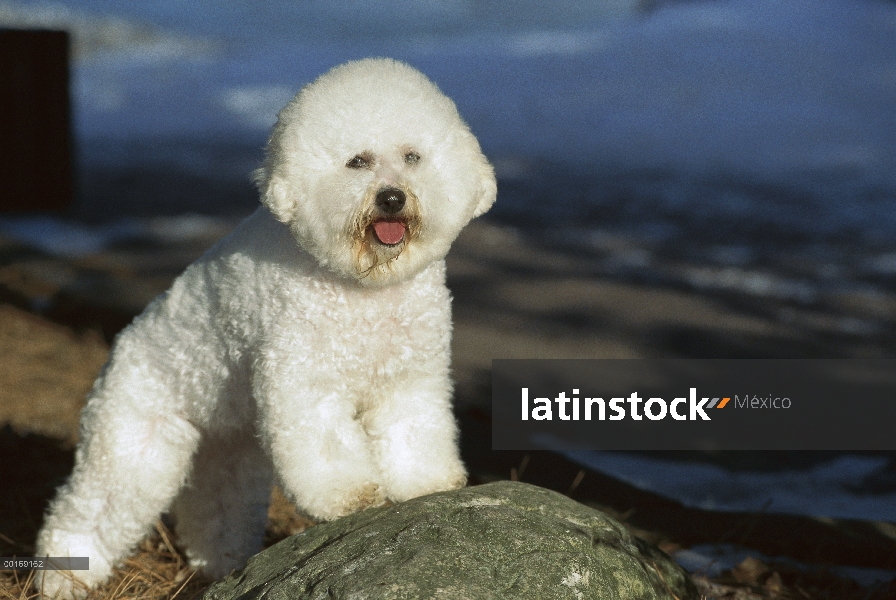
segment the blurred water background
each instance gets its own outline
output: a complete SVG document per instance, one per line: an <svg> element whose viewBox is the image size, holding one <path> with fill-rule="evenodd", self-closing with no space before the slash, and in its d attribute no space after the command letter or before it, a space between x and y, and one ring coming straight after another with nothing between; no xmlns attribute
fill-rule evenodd
<svg viewBox="0 0 896 600"><path fill-rule="evenodd" d="M257 202L247 174L256 166L277 110L303 85L338 62L369 56L392 56L422 69L455 101L498 169L502 196L490 217L530 228L561 244L601 250L622 233L638 244L618 259L619 269L643 273L656 255L687 255L692 260L733 267L720 273L689 272L688 284L789 297L812 297L819 288L878 287L896 276L896 109L896 6L891 2L858 0L644 2L627 0L498 3L486 1L321 2L173 1L138 3L91 0L49 3L0 1L0 25L62 27L74 32L73 94L80 194L70 216L84 223L105 224L129 216L246 214ZM737 272L750 265L772 266L776 273L756 278Z"/></svg>
<svg viewBox="0 0 896 600"><path fill-rule="evenodd" d="M65 28L73 33L73 95L79 194L73 209L61 217L31 216L0 218L0 231L61 255L88 254L154 226L163 215L174 230L209 227L251 212L258 202L247 175L256 167L277 110L304 84L338 63L368 56L392 56L420 68L453 98L498 170L500 198L489 218L559 246L590 251L611 248L622 235L627 245L604 265L609 273L641 279L677 277L693 288L811 302L822 293L850 291L883 298L893 291L896 259L896 2L861 0L552 1L410 0L386 3L364 1L222 0L123 2L111 0L16 2L0 1L0 26ZM765 510L896 521L896 485L871 490L861 482L888 468L885 457L850 457L767 472L733 472L717 466L669 463L661 458L618 454L576 456L581 462L690 504L725 510ZM842 323L860 334L891 325L852 319ZM684 256L693 269L664 271L664 259Z"/></svg>

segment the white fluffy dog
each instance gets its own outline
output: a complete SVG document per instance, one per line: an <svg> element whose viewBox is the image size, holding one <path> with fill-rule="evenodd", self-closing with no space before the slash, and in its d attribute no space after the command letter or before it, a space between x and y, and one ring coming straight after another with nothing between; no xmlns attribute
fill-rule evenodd
<svg viewBox="0 0 896 600"><path fill-rule="evenodd" d="M43 571L43 594L74 596L107 579L113 566L131 551L163 511L170 510L191 564L218 578L236 568L261 547L270 490L275 480L301 509L318 519L331 519L367 507L463 486L467 477L458 453L449 370L451 323L444 257L463 226L489 209L496 197L495 173L451 101L418 71L390 59L368 59L339 66L305 88L282 110L268 143L266 165L255 174L264 206L194 264L120 336L84 410L74 472L51 505L37 543L38 556L89 556L90 571Z"/></svg>

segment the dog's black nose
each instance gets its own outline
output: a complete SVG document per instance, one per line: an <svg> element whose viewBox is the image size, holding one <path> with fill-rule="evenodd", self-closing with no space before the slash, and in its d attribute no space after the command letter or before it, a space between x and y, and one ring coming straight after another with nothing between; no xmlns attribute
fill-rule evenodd
<svg viewBox="0 0 896 600"><path fill-rule="evenodd" d="M384 189L378 193L375 200L377 207L387 214L395 214L402 210L406 201L406 196L401 190L395 189Z"/></svg>

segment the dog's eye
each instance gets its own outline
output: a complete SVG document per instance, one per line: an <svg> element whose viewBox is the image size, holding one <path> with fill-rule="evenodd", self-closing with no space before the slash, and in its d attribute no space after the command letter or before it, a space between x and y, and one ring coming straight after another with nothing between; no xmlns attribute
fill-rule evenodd
<svg viewBox="0 0 896 600"><path fill-rule="evenodd" d="M357 155L352 158L346 163L346 167L354 169L361 169L366 168L370 166L370 159L363 155Z"/></svg>
<svg viewBox="0 0 896 600"><path fill-rule="evenodd" d="M420 155L413 151L408 151L404 156L404 160L406 164L413 165L418 163L420 159Z"/></svg>

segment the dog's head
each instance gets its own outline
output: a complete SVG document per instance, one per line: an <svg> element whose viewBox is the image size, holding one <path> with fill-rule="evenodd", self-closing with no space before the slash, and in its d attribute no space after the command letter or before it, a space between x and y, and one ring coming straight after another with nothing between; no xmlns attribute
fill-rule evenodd
<svg viewBox="0 0 896 600"><path fill-rule="evenodd" d="M277 219L289 225L299 244L329 270L367 285L379 286L409 278L435 260L443 258L457 235L470 219L487 211L496 199L495 173L452 101L421 73L402 63L387 59L367 59L338 66L303 89L281 112L269 140L265 165L254 174L264 203Z"/></svg>

